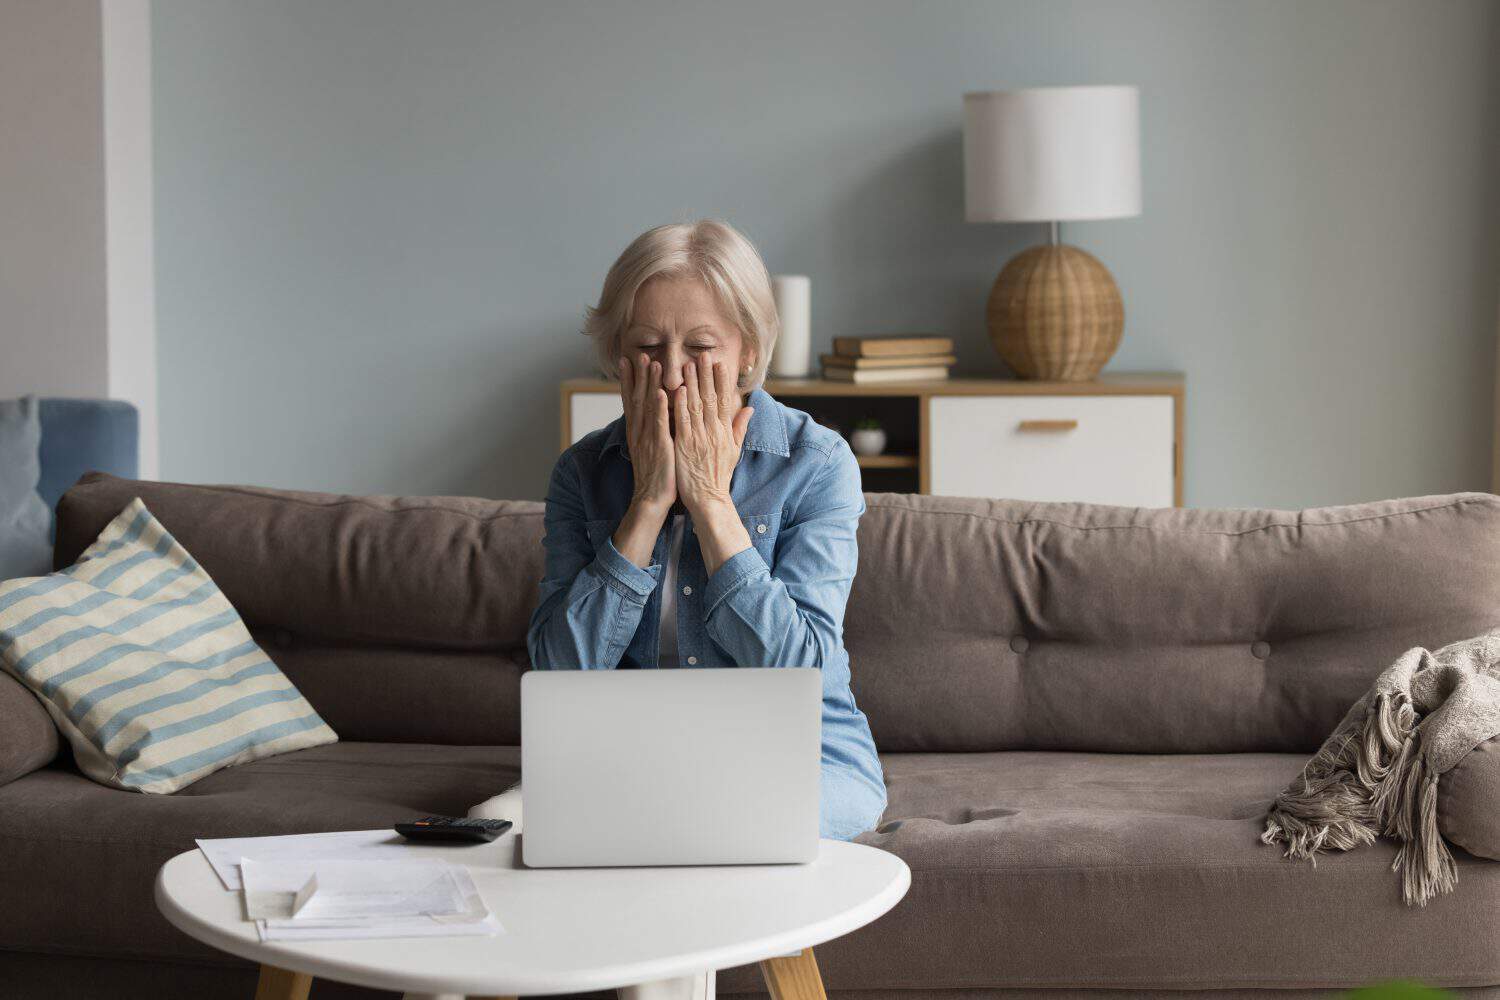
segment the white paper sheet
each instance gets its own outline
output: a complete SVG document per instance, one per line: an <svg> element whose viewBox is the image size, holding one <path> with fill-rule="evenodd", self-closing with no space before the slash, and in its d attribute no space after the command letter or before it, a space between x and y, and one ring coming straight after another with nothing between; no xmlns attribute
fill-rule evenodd
<svg viewBox="0 0 1500 1000"><path fill-rule="evenodd" d="M289 940L488 935L504 933L504 927L488 909L466 869L439 861L390 862L384 861L326 861L303 865L243 863L247 892L265 886L305 886L304 875L316 880L317 887L301 908L282 903L292 914L255 920L260 940Z"/></svg>
<svg viewBox="0 0 1500 1000"><path fill-rule="evenodd" d="M266 837L208 839L195 841L228 891L243 891L247 913L262 940L298 940L490 935L506 931L481 898L466 867L435 859L415 857L413 847L391 829Z"/></svg>
<svg viewBox="0 0 1500 1000"><path fill-rule="evenodd" d="M264 861L309 861L329 859L364 859L387 858L401 860L411 858L411 847L405 839L390 829L361 831L348 831L314 834L243 838L199 839L196 843L227 889L238 890L243 888L239 866L242 858Z"/></svg>
<svg viewBox="0 0 1500 1000"><path fill-rule="evenodd" d="M370 860L262 861L246 858L240 864L248 917L253 919L336 920L464 914L466 903L465 888L473 889L467 872L440 860ZM299 907L297 897L306 895Z"/></svg>

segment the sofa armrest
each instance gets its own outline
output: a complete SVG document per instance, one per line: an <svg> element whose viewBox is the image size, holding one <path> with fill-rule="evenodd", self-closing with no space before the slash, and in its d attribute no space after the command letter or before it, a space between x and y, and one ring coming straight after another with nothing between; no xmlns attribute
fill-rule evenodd
<svg viewBox="0 0 1500 1000"><path fill-rule="evenodd" d="M1438 780L1437 824L1443 837L1451 843L1477 856L1500 861L1500 735L1476 746Z"/></svg>
<svg viewBox="0 0 1500 1000"><path fill-rule="evenodd" d="M48 764L57 756L59 749L59 733L51 717L36 696L7 673L0 671L0 787Z"/></svg>

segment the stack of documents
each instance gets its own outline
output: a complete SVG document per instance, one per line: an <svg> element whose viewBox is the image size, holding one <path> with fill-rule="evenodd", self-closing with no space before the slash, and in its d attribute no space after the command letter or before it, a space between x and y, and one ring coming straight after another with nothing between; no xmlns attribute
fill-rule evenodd
<svg viewBox="0 0 1500 1000"><path fill-rule="evenodd" d="M438 859L422 858L386 830L294 836L198 840L199 847L227 888L243 890L246 918L254 921L261 941L469 935L492 935L505 930L481 898L467 869Z"/></svg>

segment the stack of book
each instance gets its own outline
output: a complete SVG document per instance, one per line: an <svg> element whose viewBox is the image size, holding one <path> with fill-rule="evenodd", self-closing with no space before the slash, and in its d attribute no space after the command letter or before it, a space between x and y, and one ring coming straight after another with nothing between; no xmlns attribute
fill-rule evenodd
<svg viewBox="0 0 1500 1000"><path fill-rule="evenodd" d="M834 337L832 354L821 354L823 378L827 379L860 383L947 379L955 361L952 338L925 334Z"/></svg>

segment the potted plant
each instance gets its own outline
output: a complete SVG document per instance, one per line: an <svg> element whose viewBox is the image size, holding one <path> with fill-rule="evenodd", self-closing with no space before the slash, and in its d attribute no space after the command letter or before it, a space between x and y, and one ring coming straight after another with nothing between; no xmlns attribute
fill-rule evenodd
<svg viewBox="0 0 1500 1000"><path fill-rule="evenodd" d="M887 441L886 431L882 427L880 421L870 416L856 421L850 437L851 448L858 455L878 455L885 449Z"/></svg>

